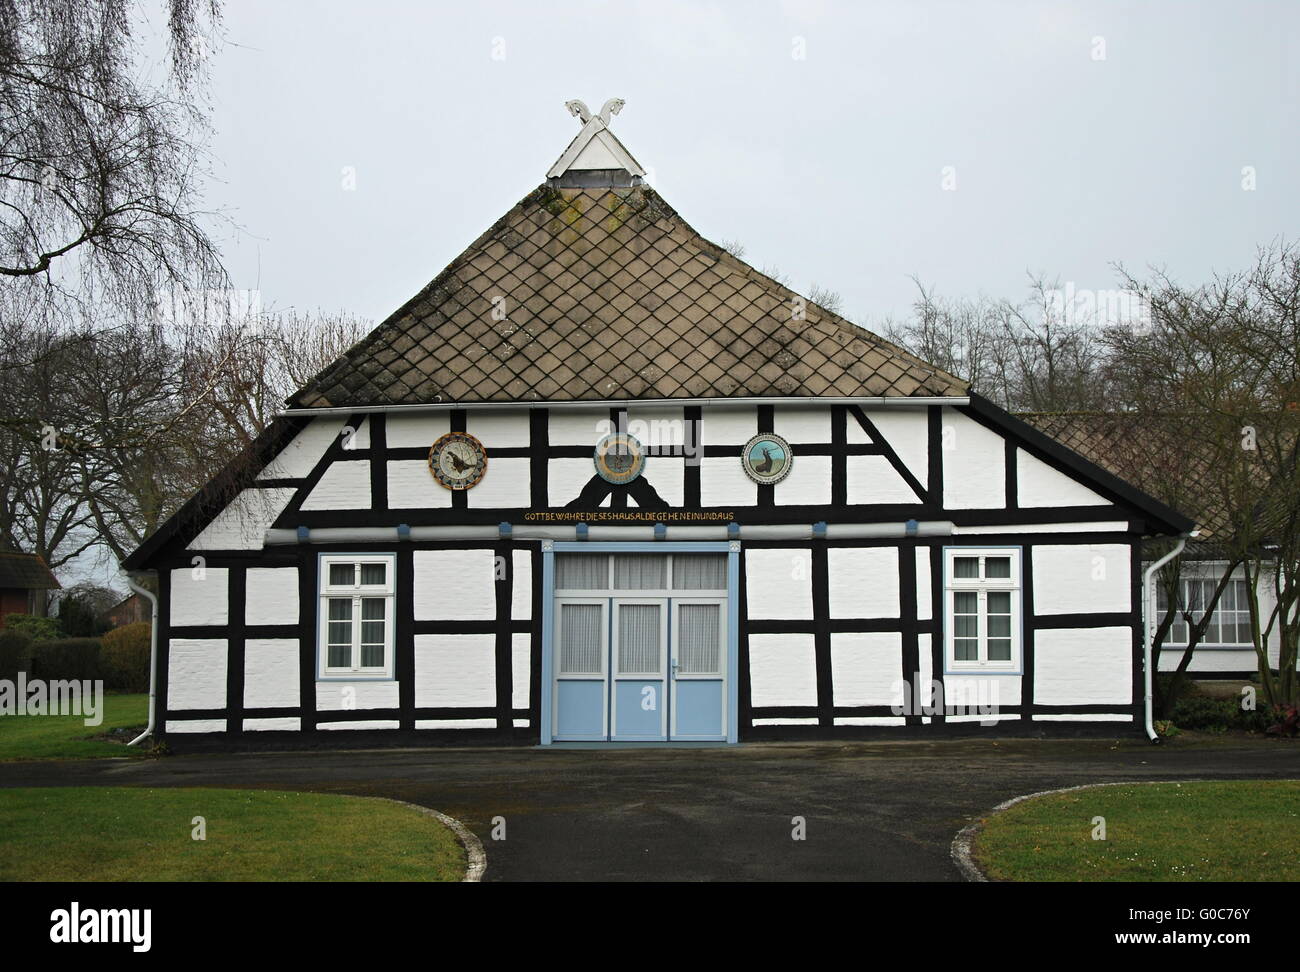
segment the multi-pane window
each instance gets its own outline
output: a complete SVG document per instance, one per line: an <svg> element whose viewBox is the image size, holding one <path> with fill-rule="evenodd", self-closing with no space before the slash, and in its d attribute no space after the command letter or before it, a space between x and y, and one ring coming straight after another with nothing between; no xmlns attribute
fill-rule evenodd
<svg viewBox="0 0 1300 972"><path fill-rule="evenodd" d="M393 640L395 573L395 556L390 554L367 555L329 555L322 558L320 600L320 672L321 676L391 677L393 670Z"/></svg>
<svg viewBox="0 0 1300 972"><path fill-rule="evenodd" d="M1253 642L1251 630L1247 584L1245 580L1233 578L1225 587L1199 645L1251 646ZM1169 645L1187 645L1189 637L1189 626L1183 615L1184 610L1191 613L1194 621L1200 621L1205 615L1206 606L1211 602L1221 576L1180 578L1180 595L1174 622L1166 639ZM1162 619L1168 606L1168 598L1163 584L1156 583L1156 619Z"/></svg>
<svg viewBox="0 0 1300 972"><path fill-rule="evenodd" d="M1017 671L1020 663L1020 548L948 548L945 552L945 578L947 663L951 671Z"/></svg>
<svg viewBox="0 0 1300 972"><path fill-rule="evenodd" d="M727 588L727 555L706 553L646 554L607 554L563 553L555 556L555 590L563 592L615 592L619 594L654 592L672 593L687 592L725 592Z"/></svg>

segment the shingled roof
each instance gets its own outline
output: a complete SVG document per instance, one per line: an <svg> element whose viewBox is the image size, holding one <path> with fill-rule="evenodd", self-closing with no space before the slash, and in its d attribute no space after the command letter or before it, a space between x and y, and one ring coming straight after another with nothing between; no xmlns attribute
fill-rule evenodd
<svg viewBox="0 0 1300 972"><path fill-rule="evenodd" d="M0 551L0 589L59 589L61 586L41 557L36 554L7 551Z"/></svg>
<svg viewBox="0 0 1300 972"><path fill-rule="evenodd" d="M313 407L403 404L766 397L896 397L965 396L966 383L796 294L699 235L651 187L634 185L568 188L542 186L527 195L415 297L290 399L292 407Z"/></svg>
<svg viewBox="0 0 1300 972"><path fill-rule="evenodd" d="M1021 412L1018 417L1085 458L1166 503L1195 517L1203 545L1227 537L1232 531L1226 501L1214 475L1215 452L1204 445L1203 424L1194 414L1157 416L1120 412L1070 412ZM1268 480L1260 473L1260 489L1263 494Z"/></svg>

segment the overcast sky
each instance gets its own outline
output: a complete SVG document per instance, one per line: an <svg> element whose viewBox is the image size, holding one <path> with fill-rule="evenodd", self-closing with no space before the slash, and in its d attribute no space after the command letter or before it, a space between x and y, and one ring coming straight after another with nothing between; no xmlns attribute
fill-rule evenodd
<svg viewBox="0 0 1300 972"><path fill-rule="evenodd" d="M1031 271L1085 288L1114 287L1112 264L1161 265L1188 282L1249 263L1255 246L1300 227L1300 197L1295 191L1300 133L1300 3L1039 3L630 2L456 3L227 1L227 45L212 61L217 182L208 195L243 228L225 250L238 287L260 289L264 307L345 310L379 322L426 283L538 183L580 126L562 103L580 97L594 109L614 95L628 102L611 127L648 171L655 188L700 232L714 241L740 240L754 265L779 268L802 293L813 281L841 292L847 315L863 324L909 311L916 276L945 294L1022 297ZM1254 190L1242 189L1247 166L1254 168ZM345 166L355 172L355 189L345 189Z"/></svg>
<svg viewBox="0 0 1300 972"><path fill-rule="evenodd" d="M915 294L912 275L949 296L1023 297L1031 271L1085 290L1115 287L1112 263L1162 266L1187 282L1250 263L1255 246L1300 229L1300 90L1300 2L1001 3L684 2L417 3L346 0L226 0L227 45L212 57L214 181L208 199L241 227L224 245L236 287L260 290L263 308L344 311L379 322L426 284L492 223L537 185L579 128L562 103L580 97L594 110L615 95L628 103L611 127L651 174L651 183L696 229L714 241L740 240L751 264L778 269L804 294L813 282L841 292L847 317L868 326L908 312ZM85 574L110 579L116 566L98 557ZM1253 168L1254 190L1243 189L1244 168Z"/></svg>

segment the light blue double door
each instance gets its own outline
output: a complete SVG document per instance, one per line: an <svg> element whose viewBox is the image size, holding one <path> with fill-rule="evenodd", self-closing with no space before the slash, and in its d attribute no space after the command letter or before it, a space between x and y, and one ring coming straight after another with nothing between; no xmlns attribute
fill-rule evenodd
<svg viewBox="0 0 1300 972"><path fill-rule="evenodd" d="M721 597L635 596L558 597L555 615L553 708L555 741L718 741L727 739L727 598Z"/></svg>

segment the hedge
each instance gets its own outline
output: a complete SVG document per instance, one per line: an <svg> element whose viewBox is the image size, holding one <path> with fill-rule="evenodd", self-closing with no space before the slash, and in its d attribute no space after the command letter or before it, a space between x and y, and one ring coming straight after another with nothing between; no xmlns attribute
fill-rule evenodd
<svg viewBox="0 0 1300 972"><path fill-rule="evenodd" d="M101 662L101 644L98 638L70 638L37 643L34 647L33 676L48 680L62 679L93 680L103 677Z"/></svg>
<svg viewBox="0 0 1300 972"><path fill-rule="evenodd" d="M150 672L151 626L149 622L138 622L119 627L109 631L102 636L102 647L101 660L106 687L127 692L145 692L149 690Z"/></svg>

